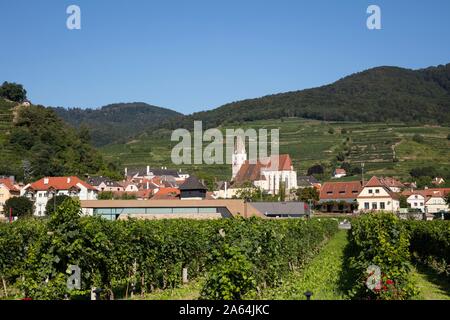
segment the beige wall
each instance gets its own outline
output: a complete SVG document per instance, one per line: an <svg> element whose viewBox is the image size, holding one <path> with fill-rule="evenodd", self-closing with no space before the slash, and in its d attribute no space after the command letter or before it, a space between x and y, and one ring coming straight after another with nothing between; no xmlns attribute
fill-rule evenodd
<svg viewBox="0 0 450 320"><path fill-rule="evenodd" d="M5 203L11 196L9 189L5 187L6 186L0 184L0 213L3 213L3 206Z"/></svg>

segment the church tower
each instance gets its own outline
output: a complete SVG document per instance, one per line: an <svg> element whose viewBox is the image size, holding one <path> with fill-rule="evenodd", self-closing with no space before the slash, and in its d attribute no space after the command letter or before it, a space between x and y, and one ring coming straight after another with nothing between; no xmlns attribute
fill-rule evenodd
<svg viewBox="0 0 450 320"><path fill-rule="evenodd" d="M239 135L235 137L234 150L232 157L232 180L235 178L241 167L247 159L247 155L245 147L245 143L240 135Z"/></svg>

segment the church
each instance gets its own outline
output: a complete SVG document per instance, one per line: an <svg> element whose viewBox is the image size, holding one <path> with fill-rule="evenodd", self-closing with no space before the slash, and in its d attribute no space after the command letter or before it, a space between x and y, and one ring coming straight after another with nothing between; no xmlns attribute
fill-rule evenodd
<svg viewBox="0 0 450 320"><path fill-rule="evenodd" d="M278 194L281 184L284 183L286 191L297 188L297 173L294 171L291 158L288 154L275 155L256 161L249 161L247 158L247 153L245 148L245 144L242 140L238 138L234 147L232 158L232 185L234 189L241 186L246 182L251 182L256 187L258 187L270 194Z"/></svg>

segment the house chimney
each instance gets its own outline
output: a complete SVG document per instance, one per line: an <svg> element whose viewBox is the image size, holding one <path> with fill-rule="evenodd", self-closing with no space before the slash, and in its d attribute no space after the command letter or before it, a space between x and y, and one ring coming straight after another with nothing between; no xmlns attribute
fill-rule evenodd
<svg viewBox="0 0 450 320"><path fill-rule="evenodd" d="M67 183L70 183L71 182L71 178L69 176L67 179Z"/></svg>
<svg viewBox="0 0 450 320"><path fill-rule="evenodd" d="M125 167L124 172L126 178L127 175L127 167Z"/></svg>
<svg viewBox="0 0 450 320"><path fill-rule="evenodd" d="M9 179L14 186L15 183L15 177L14 176L10 176Z"/></svg>
<svg viewBox="0 0 450 320"><path fill-rule="evenodd" d="M150 173L150 166L147 166L147 175L151 174Z"/></svg>
<svg viewBox="0 0 450 320"><path fill-rule="evenodd" d="M46 186L49 182L49 179L48 178L44 178L44 183Z"/></svg>

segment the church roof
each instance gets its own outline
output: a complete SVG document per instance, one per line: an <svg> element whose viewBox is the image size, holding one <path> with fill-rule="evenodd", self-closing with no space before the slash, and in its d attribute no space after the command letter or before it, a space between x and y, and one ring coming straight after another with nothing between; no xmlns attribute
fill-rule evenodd
<svg viewBox="0 0 450 320"><path fill-rule="evenodd" d="M292 160L288 154L284 154L276 156L272 156L269 158L265 158L261 161L259 160L255 163L251 163L248 159L243 163L233 181L235 185L239 185L249 181L250 182L261 180L264 179L261 172L264 170L284 171L288 171L292 170ZM276 168L271 168L272 164L276 164ZM278 163L275 162L278 160Z"/></svg>

